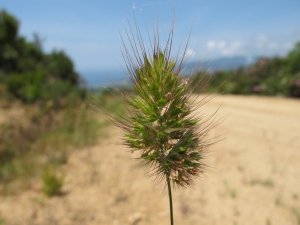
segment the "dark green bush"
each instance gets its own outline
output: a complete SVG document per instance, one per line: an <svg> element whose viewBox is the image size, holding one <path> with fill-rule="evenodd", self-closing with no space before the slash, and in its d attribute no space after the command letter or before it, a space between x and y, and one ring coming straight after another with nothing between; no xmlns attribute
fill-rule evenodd
<svg viewBox="0 0 300 225"><path fill-rule="evenodd" d="M8 91L14 96L18 98L27 103L31 103L41 98L45 85L45 74L42 70L37 72L29 72L21 74L10 74L12 75L6 77L5 82L7 86Z"/></svg>
<svg viewBox="0 0 300 225"><path fill-rule="evenodd" d="M43 183L43 187L42 189L44 194L48 196L48 197L52 197L52 196L61 194L61 190L63 183L63 177L61 176L62 177L57 176L54 172L49 169L45 171L42 176Z"/></svg>
<svg viewBox="0 0 300 225"><path fill-rule="evenodd" d="M53 52L47 56L47 67L50 73L49 74L50 77L57 78L62 80L67 81L73 85L78 85L79 83L79 75L74 71L74 67L73 63L67 55L62 51L55 51Z"/></svg>

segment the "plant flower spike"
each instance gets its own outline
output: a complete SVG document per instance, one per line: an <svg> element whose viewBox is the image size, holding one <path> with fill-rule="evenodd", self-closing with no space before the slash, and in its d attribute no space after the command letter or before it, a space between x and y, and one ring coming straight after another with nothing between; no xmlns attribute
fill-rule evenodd
<svg viewBox="0 0 300 225"><path fill-rule="evenodd" d="M215 139L205 140L208 133L216 124L215 117L215 113L205 120L200 116L193 113L212 98L209 95L198 101L197 96L192 94L191 79L186 78L184 79L179 76L186 58L187 44L186 46L183 55L180 59L171 57L172 42L173 34L173 22L164 48L161 48L160 41L158 33L155 33L151 44L151 48L150 52L146 51L139 27L135 19L135 25L133 28L129 22L130 32L126 32L129 44L128 47L122 37L123 47L122 53L127 67L128 73L133 83L135 94L122 93L128 110L129 118L114 120L114 124L121 128L125 131L124 140L125 144L134 152L138 153L138 159L142 161L142 164L148 166L150 175L155 175L161 180L165 181L168 189L170 208L170 215L171 225L173 224L172 187L186 187L192 185L194 178L199 177L205 169L205 165L203 161L205 151L211 144L215 143ZM204 84L208 86L209 81Z"/></svg>

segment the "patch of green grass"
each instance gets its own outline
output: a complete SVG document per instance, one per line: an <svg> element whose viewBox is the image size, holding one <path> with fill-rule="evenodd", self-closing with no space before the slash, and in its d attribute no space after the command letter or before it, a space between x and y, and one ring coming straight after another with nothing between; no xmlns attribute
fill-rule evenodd
<svg viewBox="0 0 300 225"><path fill-rule="evenodd" d="M259 185L271 188L274 187L274 182L272 180L268 179L264 180L258 179L252 179L250 183L252 185Z"/></svg>
<svg viewBox="0 0 300 225"><path fill-rule="evenodd" d="M62 176L58 176L52 171L48 169L48 170L45 171L42 176L43 183L43 187L42 189L44 194L48 196L49 197L51 197L55 195L59 195L61 194L61 190L63 183L63 178Z"/></svg>

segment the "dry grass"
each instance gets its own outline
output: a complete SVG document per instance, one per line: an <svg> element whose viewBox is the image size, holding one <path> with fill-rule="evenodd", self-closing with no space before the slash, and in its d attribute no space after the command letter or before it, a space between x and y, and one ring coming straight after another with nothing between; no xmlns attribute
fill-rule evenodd
<svg viewBox="0 0 300 225"><path fill-rule="evenodd" d="M55 171L62 165L67 163L69 154L74 150L93 144L101 135L100 131L109 124L104 121L99 122L91 112L91 110L85 102L78 102L78 103L60 110L52 110L51 105L43 107L36 105L30 105L26 106L22 105L14 104L7 108L0 111L0 170L0 189L2 194L17 193L22 190L30 188L33 178L41 177L45 170L51 169Z"/></svg>

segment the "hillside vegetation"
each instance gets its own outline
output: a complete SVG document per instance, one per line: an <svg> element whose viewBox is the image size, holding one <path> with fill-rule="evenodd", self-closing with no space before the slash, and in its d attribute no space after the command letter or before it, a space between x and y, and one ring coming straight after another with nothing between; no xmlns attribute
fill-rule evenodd
<svg viewBox="0 0 300 225"><path fill-rule="evenodd" d="M46 186L44 190L46 194L54 194L53 190L49 192L49 187L58 191L57 182L62 181L60 177L56 175L59 166L67 162L70 150L94 143L99 133L99 129L102 125L87 111L87 92L84 86L84 82L80 76L75 70L72 60L62 51L54 50L50 53L45 53L42 48L42 41L38 35L34 35L34 41L29 41L19 35L19 22L15 17L2 9L0 13L0 130L0 190L12 192L30 185L32 178L41 177L44 181Z"/></svg>
<svg viewBox="0 0 300 225"><path fill-rule="evenodd" d="M207 90L211 92L223 92L226 94L240 94L247 95L251 94L273 96L284 96L300 98L300 42L298 42L290 52L284 58L276 57L270 58L262 57L253 65L246 68L240 68L236 70L216 71L207 75L212 78L212 80ZM199 72L194 79L193 84L197 83L203 72ZM194 90L198 92L200 88ZM225 83L221 85L224 81Z"/></svg>

